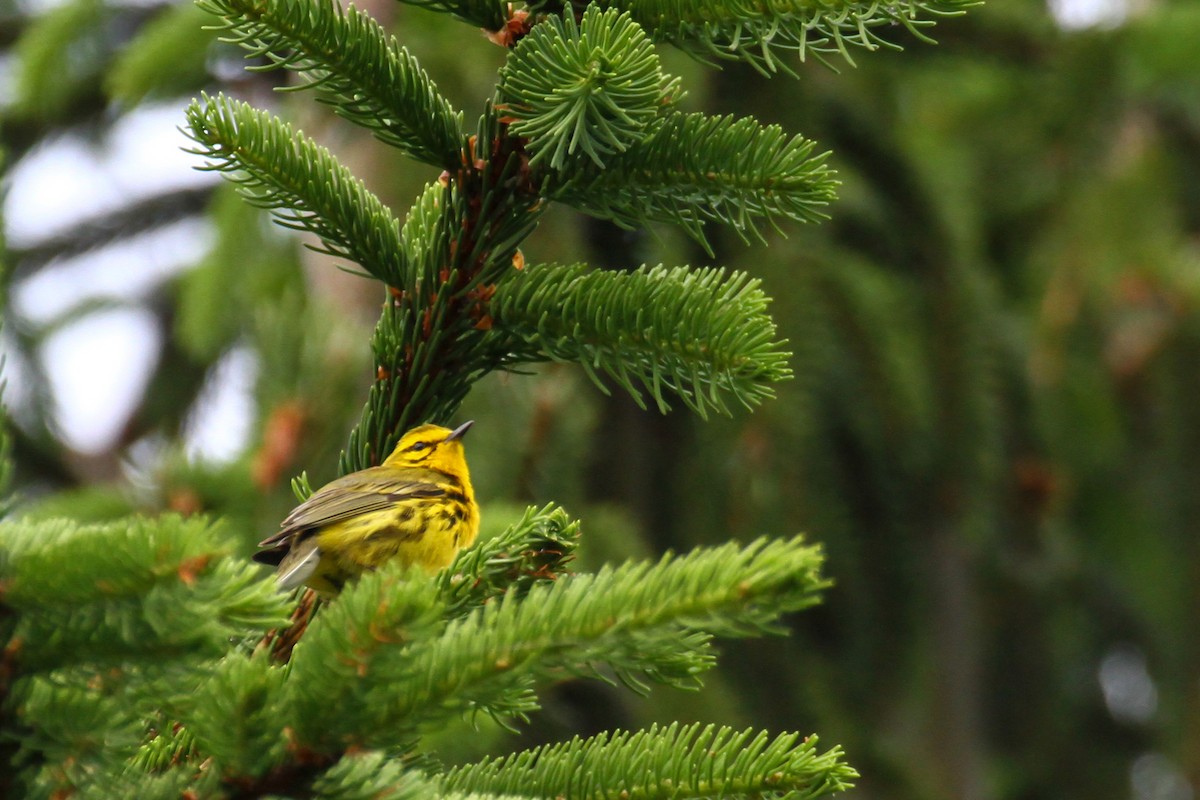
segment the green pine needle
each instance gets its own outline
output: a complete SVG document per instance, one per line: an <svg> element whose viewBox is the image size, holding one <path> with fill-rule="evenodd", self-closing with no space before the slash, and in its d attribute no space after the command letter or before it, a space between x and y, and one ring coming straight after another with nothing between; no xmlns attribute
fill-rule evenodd
<svg viewBox="0 0 1200 800"><path fill-rule="evenodd" d="M179 721L194 739L196 752L213 759L221 770L230 774L249 775L261 774L282 761L287 753L288 741L280 721L287 718L286 700L281 690L287 673L270 661L268 652L264 648L251 657L234 654L227 655L211 670L203 684L186 699L186 708L181 711Z"/></svg>
<svg viewBox="0 0 1200 800"><path fill-rule="evenodd" d="M762 126L753 118L713 117L702 114L673 114L666 117L646 139L610 159L606 170L587 168L553 179L547 189L549 197L631 229L652 221L676 223L707 247L702 227L712 221L730 225L745 240L762 237L761 225L783 219L811 223L826 218L823 210L834 198L838 183L826 162L829 153L814 154L815 143L800 136L788 137L778 125Z"/></svg>
<svg viewBox="0 0 1200 800"><path fill-rule="evenodd" d="M202 8L225 19L226 38L249 49L249 57L268 59L270 68L286 68L305 74L310 82L302 86L317 86L322 100L330 104L339 115L374 132L380 139L419 160L448 170L458 166L465 142L461 113L454 110L412 55L367 14L351 6L343 11L338 0L199 0Z"/></svg>
<svg viewBox="0 0 1200 800"><path fill-rule="evenodd" d="M507 793L528 798L570 797L574 800L600 800L616 797L644 800L676 798L788 798L792 800L809 800L849 789L858 774L843 762L840 747L819 754L817 737L790 733L771 737L768 733L697 724L682 726L676 722L666 727L653 726L643 731L606 733L587 739L580 738L452 769L442 783L447 789Z"/></svg>
<svg viewBox="0 0 1200 800"><path fill-rule="evenodd" d="M222 172L252 204L271 209L282 226L312 232L323 241L323 252L353 261L380 280L391 285L406 285L409 271L400 242L400 225L388 208L326 150L272 114L223 97L203 95L187 107L188 134L199 146L189 151L206 158L209 163L198 169Z"/></svg>
<svg viewBox="0 0 1200 800"><path fill-rule="evenodd" d="M589 5L577 25L573 13L548 18L540 23L518 44L501 73L499 91L514 134L528 138L532 165L547 159L551 169L563 170L578 152L602 169L609 154L623 151L642 138L663 109L677 99L679 81L663 74L652 44L645 32L627 15Z"/></svg>
<svg viewBox="0 0 1200 800"><path fill-rule="evenodd" d="M472 709L508 714L513 690L526 684L527 677L594 675L603 665L638 688L642 679L675 685L694 685L698 674L713 664L707 636L750 636L777 630L781 614L814 605L827 582L820 577L821 551L798 538L696 550L684 556L665 555L659 562L631 562L593 574L563 577L552 584L534 586L524 598L506 597L450 624L439 636L417 643L404 658L404 673L393 678L405 683L392 725L408 727Z"/></svg>
<svg viewBox="0 0 1200 800"><path fill-rule="evenodd" d="M390 744L397 745L410 737L395 737L395 731L380 730L391 718L392 710L407 687L393 682L397 672L407 672L404 665L408 645L434 635L440 624L441 606L430 584L432 579L418 569L407 570L393 565L365 574L317 614L292 654L285 691L288 717L299 742L309 746L320 743L330 749L380 736L392 736Z"/></svg>
<svg viewBox="0 0 1200 800"><path fill-rule="evenodd" d="M749 409L773 395L773 384L791 377L787 352L766 309L768 301L756 281L742 273L713 269L643 267L631 272L593 271L581 266L533 265L500 285L492 306L498 330L516 342L504 344L512 361L552 360L579 363L602 389L601 375L612 379L644 407L643 393L649 394L661 411L669 410L668 392L702 416L711 410L728 414L727 395Z"/></svg>
<svg viewBox="0 0 1200 800"><path fill-rule="evenodd" d="M157 658L188 653L224 653L230 639L286 623L287 602L262 580L258 567L234 554L238 551L226 534L201 519L166 516L154 520L134 518L104 525L81 526L61 519L38 522L11 521L0 524L0 602L18 614L12 635L20 644L22 669L34 670L64 664L64 653L75 663Z"/></svg>

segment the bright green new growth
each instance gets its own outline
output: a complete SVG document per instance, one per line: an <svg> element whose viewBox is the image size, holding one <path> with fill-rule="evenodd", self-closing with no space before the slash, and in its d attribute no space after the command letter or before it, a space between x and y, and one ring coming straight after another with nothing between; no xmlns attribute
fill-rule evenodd
<svg viewBox="0 0 1200 800"><path fill-rule="evenodd" d="M674 723L666 727L652 726L646 731L606 733L586 740L577 737L568 742L538 748L450 770L442 786L452 789L510 793L520 796L587 798L612 796L629 797L714 797L753 794L769 796L785 792L790 799L817 797L850 788L856 773L841 762L839 747L819 754L817 737L785 733L773 738L765 732L696 724L685 726ZM649 766L669 759L671 766L669 774L653 770Z"/></svg>
<svg viewBox="0 0 1200 800"><path fill-rule="evenodd" d="M590 5L577 25L573 14L549 17L517 45L500 75L499 94L508 115L515 120L510 128L514 134L528 138L532 165L548 158L553 170L563 170L578 151L586 155L598 168L603 169L608 155L623 151L644 138L648 127L666 106L677 100L679 81L664 75L649 37L627 15Z"/></svg>

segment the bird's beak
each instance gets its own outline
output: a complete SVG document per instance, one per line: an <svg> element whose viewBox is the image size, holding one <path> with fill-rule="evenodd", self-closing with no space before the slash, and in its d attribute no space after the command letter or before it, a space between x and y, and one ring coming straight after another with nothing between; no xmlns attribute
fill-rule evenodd
<svg viewBox="0 0 1200 800"><path fill-rule="evenodd" d="M452 431L443 441L448 442L460 439L471 428L474 423L474 420L469 420Z"/></svg>

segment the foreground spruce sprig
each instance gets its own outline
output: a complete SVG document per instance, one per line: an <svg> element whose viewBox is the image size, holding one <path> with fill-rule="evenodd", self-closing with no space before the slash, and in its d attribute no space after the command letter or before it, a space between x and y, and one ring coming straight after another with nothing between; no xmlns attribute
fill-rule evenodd
<svg viewBox="0 0 1200 800"><path fill-rule="evenodd" d="M156 519L135 518L123 523L83 526L64 520L0 523L0 603L13 614L5 639L24 669L40 670L72 664L139 663L160 664L164 658L199 652L215 657L226 651L230 637L277 626L287 618L287 603L261 581L258 569L241 557L229 531L199 519L164 517Z"/></svg>
<svg viewBox="0 0 1200 800"><path fill-rule="evenodd" d="M789 353L782 347L758 282L743 274L710 269L643 267L631 272L596 272L583 267L546 264L511 279L497 293L493 305L497 326L512 338L508 357L516 362L547 359L578 364L604 390L603 375L616 382L644 408L643 390L663 412L669 410L668 396L674 396L703 417L711 409L728 414L727 395L750 409L773 394L772 384L790 376Z"/></svg>
<svg viewBox="0 0 1200 800"><path fill-rule="evenodd" d="M759 797L813 798L849 788L857 773L841 761L840 747L819 753L817 736L801 737L797 734L783 734L773 737L765 732L696 724L684 726L677 724L634 732L616 732L547 746L452 769L443 781L444 788L481 792L509 793L525 797L603 798L615 791L620 798L670 798L748 795ZM670 759L669 771L656 771L650 766Z"/></svg>
<svg viewBox="0 0 1200 800"><path fill-rule="evenodd" d="M243 0L204 0L199 7L226 20L227 40L246 45L251 52L260 52L271 60L273 68L284 67L301 73L310 81L298 88L316 87L321 96L329 100L337 113L373 131L381 140L420 161L451 169L465 142L461 113L454 110L412 55L385 32L367 13L351 8L343 12L333 4L303 0L271 0L265 4ZM305 41L305 47L293 47L294 41Z"/></svg>
<svg viewBox="0 0 1200 800"><path fill-rule="evenodd" d="M22 744L18 760L31 765L22 775L26 797L48 796L63 787L106 784L107 778L138 761L139 743L176 724L171 709L184 702L194 688L229 660L230 645L286 623L288 602L261 579L260 571L242 556L228 529L202 520L167 516L156 519L133 518L103 525L80 525L64 520L28 521L17 519L0 524L0 638L4 643L0 675L0 697L7 698L7 706L20 709L21 728L8 730ZM147 796L140 791L111 796Z"/></svg>
<svg viewBox="0 0 1200 800"><path fill-rule="evenodd" d="M777 630L782 614L815 604L827 583L820 574L821 550L798 539L726 545L579 574L564 571L579 528L559 508L532 509L499 537L460 555L452 569L435 577L393 566L363 577L317 615L286 666L273 661L267 650L228 650L221 658L183 659L176 631L167 626L158 639L143 630L148 610L121 603L146 586L163 586L170 609L196 605L186 586L226 585L239 606L213 608L213 637L195 643L199 653L221 651L220 638L239 638L282 622L283 600L263 580L245 584L246 563L223 552L221 532L200 522L164 519L158 532L145 537L147 520L131 520L95 529L16 521L0 526L0 579L4 586L8 642L47 633L45 619L58 619L67 604L105 603L109 625L99 629L90 650L74 638L79 660L72 666L51 665L41 651L59 646L57 641L36 642L10 655L11 689L38 735L24 742L49 758L37 779L87 796L164 796L190 785L210 797L278 791L301 793L358 782L398 796L414 786L485 796L559 797L567 786L592 786L583 796L594 796L609 778L623 785L694 785L705 772L709 796L717 788L726 795L807 790L815 797L842 789L853 775L836 749L818 757L813 739L799 744L795 736L679 727L562 745L535 757L526 754L441 775L407 769L383 754L418 754L422 734L465 713L483 713L511 723L537 709L537 687L566 675L612 675L643 691L653 684L691 685L712 663L711 636L750 636ZM96 559L92 569L55 570L67 546ZM122 735L90 742L92 731L116 723ZM110 671L115 655L135 653L123 670ZM111 642L123 627L143 639ZM112 756L138 768L114 770ZM181 629L194 630L196 623L177 617ZM607 774L595 772L597 758L609 765ZM153 776L154 791L138 776ZM71 722L54 721L69 709Z"/></svg>
<svg viewBox="0 0 1200 800"><path fill-rule="evenodd" d="M773 630L781 614L814 604L825 585L819 574L821 551L798 540L708 549L654 563L636 562L598 572L544 580L523 594L506 595L444 625L453 610L411 574L381 573L364 578L314 621L293 654L289 675L294 692L289 707L299 739L308 747L327 751L346 741L373 747L401 747L429 726L468 712L521 718L537 707L527 690L537 678L608 672L641 689L651 682L694 687L697 676L711 667L710 635L747 636ZM546 510L521 521L509 536L534 532L557 512ZM488 562L461 558L459 563L485 570Z"/></svg>
<svg viewBox="0 0 1200 800"><path fill-rule="evenodd" d="M505 596L458 617L455 586L476 580L472 574L455 573L453 582L390 569L366 576L320 614L294 652L285 680L273 691L263 679L253 683L261 705L286 719L291 751L304 752L307 762L331 763L347 750L410 750L421 734L466 712L521 719L537 708L536 689L541 680L608 672L646 689L650 683L690 684L713 663L708 644L711 635L744 636L772 630L784 612L813 604L826 584L819 574L820 550L796 540L704 549L654 562L633 562L592 575L535 570L542 578L524 592ZM559 510L531 512L500 539L508 543L546 541L546 524L558 527L565 521ZM834 758L823 763L827 791L840 789L849 773ZM461 556L455 568L471 567L486 575L492 562L505 560L499 548L489 559ZM205 689L197 694L192 714L209 715L213 705ZM654 770L674 762L665 743L647 768ZM254 741L251 753L279 752L279 739ZM263 675L281 669L265 660L250 660ZM201 751L217 755L220 743L198 738ZM211 684L213 694L228 696L231 687L222 682ZM209 721L203 728L224 731L226 727ZM185 713L184 727L198 729ZM810 780L790 773L789 780Z"/></svg>

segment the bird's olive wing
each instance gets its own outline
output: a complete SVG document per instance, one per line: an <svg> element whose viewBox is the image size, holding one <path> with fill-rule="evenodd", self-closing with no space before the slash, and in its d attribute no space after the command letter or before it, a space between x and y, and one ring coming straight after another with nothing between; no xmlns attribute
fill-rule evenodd
<svg viewBox="0 0 1200 800"><path fill-rule="evenodd" d="M346 475L323 486L284 519L278 532L259 543L259 547L270 548L286 541L296 532L319 527L374 511L385 509L406 498L443 496L446 492L436 484L437 474L430 471L407 469L401 477L392 469L376 467Z"/></svg>

